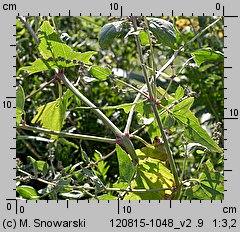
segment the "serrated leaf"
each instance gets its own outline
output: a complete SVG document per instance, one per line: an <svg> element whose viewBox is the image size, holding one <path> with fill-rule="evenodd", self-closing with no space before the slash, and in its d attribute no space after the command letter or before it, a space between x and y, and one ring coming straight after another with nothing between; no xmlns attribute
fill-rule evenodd
<svg viewBox="0 0 240 232"><path fill-rule="evenodd" d="M95 77L101 80L106 80L112 73L110 69L106 67L105 68L103 67L98 66L94 65L89 69L89 72Z"/></svg>
<svg viewBox="0 0 240 232"><path fill-rule="evenodd" d="M119 177L119 181L123 182L127 182L129 185L133 177L136 170L136 169L133 164L127 153L117 144L116 147L116 151L118 160L119 172L120 173Z"/></svg>
<svg viewBox="0 0 240 232"><path fill-rule="evenodd" d="M222 153L222 150L201 126L198 120L190 110L189 110L193 103L194 99L195 98L189 98L185 100L184 100L178 104L171 110L174 118L184 127L184 133L188 139L189 139L194 142L199 143L209 149L210 151L215 152Z"/></svg>
<svg viewBox="0 0 240 232"><path fill-rule="evenodd" d="M163 199L166 194L172 194L171 190L160 190L157 189L168 188L172 188L174 184L174 178L170 171L165 165L165 163L153 158L149 158L147 159L141 160L139 161L139 165L137 171L137 175L134 181L131 186L134 189L141 189L152 190L148 192L149 191L143 192L131 192L126 195L124 199L129 200L129 199L134 200L158 200ZM153 190L157 190L159 191L153 191Z"/></svg>
<svg viewBox="0 0 240 232"><path fill-rule="evenodd" d="M103 26L100 32L99 37L99 43L102 49L104 49L112 45L114 39L120 35L123 27L123 22L121 21L116 21L118 22L109 23Z"/></svg>
<svg viewBox="0 0 240 232"><path fill-rule="evenodd" d="M20 196L24 198L25 199L38 199L39 197L36 191L33 187L22 185L18 187L17 186L16 190Z"/></svg>
<svg viewBox="0 0 240 232"><path fill-rule="evenodd" d="M40 33L38 37L39 39L39 43L38 48L42 57L33 62L30 66L23 67L18 70L23 70L27 71L31 74L46 70L57 68L69 67L73 66L78 65L78 60L86 64L91 64L90 59L96 52L90 51L83 53L73 51L71 47L60 40L60 35L55 32L48 21L45 21L40 28ZM66 60L70 61L75 60L77 62L66 62ZM62 60L58 58L60 58L65 58Z"/></svg>
<svg viewBox="0 0 240 232"><path fill-rule="evenodd" d="M153 34L158 41L163 44L170 47L170 48L175 49L177 48L176 43L176 33L172 23L169 22L165 20L158 18L147 18L149 25L149 29Z"/></svg>
<svg viewBox="0 0 240 232"><path fill-rule="evenodd" d="M179 85L175 93L175 98L176 100L180 100L184 95L184 89Z"/></svg>
<svg viewBox="0 0 240 232"><path fill-rule="evenodd" d="M33 118L31 122L33 123L40 122L42 127L50 130L59 131L61 130L65 117L66 111L66 106L61 99L57 99L56 101L50 102L45 105L38 108L37 111L37 115ZM57 138L57 136L52 135L52 138Z"/></svg>
<svg viewBox="0 0 240 232"><path fill-rule="evenodd" d="M210 48L204 48L195 51L191 53L191 55L193 58L196 64L199 66L204 62L207 61L218 61L222 62L224 61L224 57L223 53L216 51L214 51Z"/></svg>

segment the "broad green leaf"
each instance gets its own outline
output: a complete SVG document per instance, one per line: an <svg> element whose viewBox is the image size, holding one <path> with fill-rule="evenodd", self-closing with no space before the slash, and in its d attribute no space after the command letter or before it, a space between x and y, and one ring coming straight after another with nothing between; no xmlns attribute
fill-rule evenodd
<svg viewBox="0 0 240 232"><path fill-rule="evenodd" d="M36 191L33 187L24 185L22 185L18 187L17 186L16 190L20 196L24 198L25 199L31 199L31 200L35 199L39 199L39 197Z"/></svg>
<svg viewBox="0 0 240 232"><path fill-rule="evenodd" d="M180 100L184 95L184 89L179 85L175 93L175 98L176 100Z"/></svg>
<svg viewBox="0 0 240 232"><path fill-rule="evenodd" d="M99 43L102 49L104 49L112 45L113 42L115 38L122 34L123 22L121 21L116 21L118 22L109 23L103 26L100 32L99 37Z"/></svg>
<svg viewBox="0 0 240 232"><path fill-rule="evenodd" d="M106 80L112 73L110 69L106 67L106 68L94 65L95 66L91 66L91 68L89 70L90 73L95 77L101 80Z"/></svg>
<svg viewBox="0 0 240 232"><path fill-rule="evenodd" d="M189 110L193 103L194 99L195 98L189 98L185 100L184 100L178 104L171 110L174 118L184 127L184 132L187 138L194 142L199 143L209 149L210 151L215 152L222 153L222 150L201 126L198 120L190 110Z"/></svg>
<svg viewBox="0 0 240 232"><path fill-rule="evenodd" d="M223 53L216 51L212 51L212 49L210 48L204 48L195 51L191 53L191 55L193 58L196 64L199 66L204 62L207 61L214 61L214 62L218 61L222 62L224 61L224 57Z"/></svg>
<svg viewBox="0 0 240 232"><path fill-rule="evenodd" d="M140 149L137 149L136 152L137 156L141 159L144 159L150 157L156 159L163 160L161 161L166 161L167 159L167 154L164 146L164 142L163 144L160 144L157 146L156 147L152 145L147 146Z"/></svg>
<svg viewBox="0 0 240 232"><path fill-rule="evenodd" d="M24 90L21 85L19 85L16 92L16 107L20 108L20 109L24 110L25 99L25 95Z"/></svg>
<svg viewBox="0 0 240 232"><path fill-rule="evenodd" d="M201 173L197 184L192 187L187 188L186 192L185 190L185 195L191 199L212 200L222 200L224 195L224 176L219 172L214 170L213 165L210 161L211 160L207 160L205 166L204 171Z"/></svg>
<svg viewBox="0 0 240 232"><path fill-rule="evenodd" d="M59 131L61 130L65 117L66 111L66 107L62 100L60 99L55 100L57 101L50 102L45 105L38 108L37 111L37 115L33 118L31 122L33 123L40 122L42 127L50 130ZM52 136L52 138L57 138L57 136Z"/></svg>
<svg viewBox="0 0 240 232"><path fill-rule="evenodd" d="M175 49L177 48L176 43L176 33L172 23L169 22L165 20L158 18L147 18L149 25L149 30L152 32L156 39L164 45L168 46L173 49Z"/></svg>
<svg viewBox="0 0 240 232"><path fill-rule="evenodd" d="M119 180L123 182L127 182L129 185L132 180L133 177L136 170L136 168L134 167L132 162L127 153L117 144L116 147L117 156L118 160L119 172Z"/></svg>
<svg viewBox="0 0 240 232"><path fill-rule="evenodd" d="M79 61L88 64L92 63L89 61L93 54L97 53L93 51L90 51L83 53L73 51L71 47L60 40L60 35L56 33L49 23L48 21L44 21L41 27L40 27L39 42L38 48L42 57L38 59L29 66L23 67L19 70L24 70L29 72L31 74L42 71L57 68L69 67L77 65ZM71 61L75 60L75 62Z"/></svg>
<svg viewBox="0 0 240 232"><path fill-rule="evenodd" d="M157 189L168 188L172 188L174 184L174 178L170 171L165 165L165 163L153 158L146 158L148 159L141 160L139 161L139 165L137 171L137 175L134 181L131 185L132 189L141 189L152 190L148 192L131 192L127 194L126 195L124 199L141 200L157 200L164 199L165 196L170 195L171 195L172 191L170 190L159 190ZM152 191L155 190L157 191Z"/></svg>

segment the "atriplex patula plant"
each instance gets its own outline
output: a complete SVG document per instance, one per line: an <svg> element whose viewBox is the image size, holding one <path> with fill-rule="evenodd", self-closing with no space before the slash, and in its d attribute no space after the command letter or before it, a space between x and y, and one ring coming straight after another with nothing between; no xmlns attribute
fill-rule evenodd
<svg viewBox="0 0 240 232"><path fill-rule="evenodd" d="M17 73L19 84L17 91L17 144L19 154L17 166L17 192L19 197L30 199L57 199L61 198L82 199L90 198L109 199L223 199L223 178L222 174L223 162L221 124L222 114L215 106L221 107L221 97L216 95L222 91L223 57L222 48L222 17L195 17L132 17L114 18L108 24L105 17L28 17L17 17L17 48L18 66ZM199 120L191 110L196 96L198 101L195 107L195 112L203 111L201 115L209 116L218 123L212 138L202 127ZM100 143L111 145L102 147L102 152L90 149L90 144ZM26 47L25 41L36 44L30 54L24 54ZM210 87L218 100L210 99L206 89ZM74 133L84 128L91 128L88 134ZM200 75L205 75L212 80L212 87ZM20 157L21 150L28 148L24 159ZM205 99L209 106L204 105L199 99ZM35 59L28 67L27 65L34 55ZM117 163L111 158L117 153ZM117 172L108 175L117 166ZM97 118L92 122L92 112ZM90 141L83 145L78 141ZM194 77L200 78L195 84ZM105 133L97 128L105 128ZM53 77L46 82L48 75ZM132 100L127 104L124 99ZM204 98L199 97L202 91ZM45 150L42 143L46 143ZM109 100L104 102L103 97ZM207 130L212 130L208 125Z"/></svg>

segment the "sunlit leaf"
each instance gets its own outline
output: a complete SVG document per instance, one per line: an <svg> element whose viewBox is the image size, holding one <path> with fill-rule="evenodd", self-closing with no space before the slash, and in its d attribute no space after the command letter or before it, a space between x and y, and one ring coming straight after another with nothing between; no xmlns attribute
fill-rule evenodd
<svg viewBox="0 0 240 232"><path fill-rule="evenodd" d="M95 66L91 66L89 70L90 73L95 77L101 80L106 80L112 73L110 69L106 67L106 68L94 65Z"/></svg>
<svg viewBox="0 0 240 232"><path fill-rule="evenodd" d="M224 54L220 52L216 51L214 51L210 48L204 48L195 51L191 53L191 55L193 58L196 64L199 66L204 62L207 61L214 61L214 62L218 61L223 62L224 60Z"/></svg>
<svg viewBox="0 0 240 232"><path fill-rule="evenodd" d="M90 51L83 53L73 51L71 47L66 44L60 39L60 35L55 32L48 21L44 21L40 29L40 34L38 35L39 41L38 48L42 57L33 62L30 66L23 67L18 70L23 70L27 71L31 74L42 71L57 68L69 67L73 66L78 65L78 62L82 62L86 64L91 64L90 59L96 52Z"/></svg>
<svg viewBox="0 0 240 232"><path fill-rule="evenodd" d="M180 100L184 95L184 89L179 85L175 93L175 98L176 100Z"/></svg>
<svg viewBox="0 0 240 232"><path fill-rule="evenodd" d="M189 98L184 100L175 106L172 110L173 117L184 127L184 134L185 134L187 138L194 142L199 143L209 149L210 151L215 152L222 153L222 150L201 126L198 120L190 110L190 108L193 104L194 98Z"/></svg>
<svg viewBox="0 0 240 232"><path fill-rule="evenodd" d="M124 199L141 200L158 200L163 199L167 195L165 194L169 195L173 192L170 190L163 190L163 188L171 188L174 184L174 178L170 171L165 165L165 163L153 158L146 158L148 159L140 160L139 165L137 171L137 175L134 181L131 186L134 189L143 189L147 190L144 192L131 192L127 194L126 195ZM147 191L148 190L152 190L151 191Z"/></svg>
<svg viewBox="0 0 240 232"><path fill-rule="evenodd" d="M37 109L37 115L33 118L31 122L33 123L40 122L42 127L50 130L59 131L61 130L65 117L66 111L66 107L62 100L60 99L55 100L57 101L50 102L45 105L42 106ZM52 135L52 138L56 138L57 136Z"/></svg>
<svg viewBox="0 0 240 232"><path fill-rule="evenodd" d="M25 199L38 199L39 197L36 191L33 187L24 185L22 185L18 187L17 186L16 190L20 196L24 198Z"/></svg>

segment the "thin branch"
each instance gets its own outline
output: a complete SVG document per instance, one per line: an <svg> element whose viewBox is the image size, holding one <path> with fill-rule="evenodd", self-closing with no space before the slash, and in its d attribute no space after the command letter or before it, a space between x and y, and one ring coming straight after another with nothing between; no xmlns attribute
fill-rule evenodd
<svg viewBox="0 0 240 232"><path fill-rule="evenodd" d="M78 134L74 134L65 132L60 132L46 129L38 127L28 126L30 125L24 125L20 124L18 127L25 130L40 132L53 135L56 135L60 137L65 137L77 139L86 140L102 142L112 144L116 144L116 139L107 138L94 136Z"/></svg>
<svg viewBox="0 0 240 232"><path fill-rule="evenodd" d="M104 124L110 128L118 139L119 139L119 143L124 147L131 157L134 164L137 165L139 160L137 155L136 154L135 149L130 139L129 140L129 135L127 134L122 133L111 121L110 119L106 117L106 116L101 110L97 109L92 109L95 114L102 120ZM74 86L67 78L62 72L61 74L61 79L66 86L73 92L73 94L81 100L87 105L91 107L97 107L81 93L77 90Z"/></svg>
<svg viewBox="0 0 240 232"><path fill-rule="evenodd" d="M127 123L125 127L124 133L126 134L130 134L130 127L132 122L134 111L136 106L135 102L136 104L139 100L141 96L141 95L142 94L138 93L135 98L133 104L134 102L134 104L131 109L128 116ZM139 91L144 92L146 88L146 83L141 89L141 90Z"/></svg>
<svg viewBox="0 0 240 232"><path fill-rule="evenodd" d="M140 90L142 89L139 89L132 85L128 83L121 80L114 76L114 79L119 82L131 88L139 93L147 98L149 97L147 94L142 91Z"/></svg>
<svg viewBox="0 0 240 232"><path fill-rule="evenodd" d="M170 164L171 170L173 174L176 186L177 186L178 192L180 191L180 184L178 175L174 159L165 133L163 127L161 120L159 116L156 104L153 104L152 106L153 112L162 136L163 138L164 144L168 157L169 162ZM143 62L144 62L143 57L141 45L140 40L138 35L135 35L135 39L139 56L140 58L141 65L146 83L149 92L149 96L152 101L153 99L153 93L148 79L147 74L146 68ZM132 17L133 25L135 31L137 31L136 17Z"/></svg>
<svg viewBox="0 0 240 232"><path fill-rule="evenodd" d="M41 87L32 93L26 96L25 99L26 101L29 97L30 98L36 94L41 91L48 86L57 79L56 78L56 77L52 79L45 84Z"/></svg>
<svg viewBox="0 0 240 232"><path fill-rule="evenodd" d="M26 148L28 148L33 155L40 160L42 160L42 158L36 151L32 146L31 144L24 140L22 140L22 141ZM18 132L16 132L19 137L20 133L17 131Z"/></svg>
<svg viewBox="0 0 240 232"><path fill-rule="evenodd" d="M198 38L206 31L215 24L223 18L224 17L220 17L211 24L209 25L201 31L195 36L190 40L183 45L176 51L174 53L167 63L163 66L162 67L158 72L157 70L157 75L156 73L157 79L161 74L175 59L182 50L187 46Z"/></svg>
<svg viewBox="0 0 240 232"><path fill-rule="evenodd" d="M26 17L21 16L17 16L17 17L25 26L34 39L37 45L39 43L38 38L34 31L33 30L29 25L26 19Z"/></svg>
<svg viewBox="0 0 240 232"><path fill-rule="evenodd" d="M150 146L151 145L139 136L131 134L130 138L133 139L135 139L141 142L146 146Z"/></svg>

